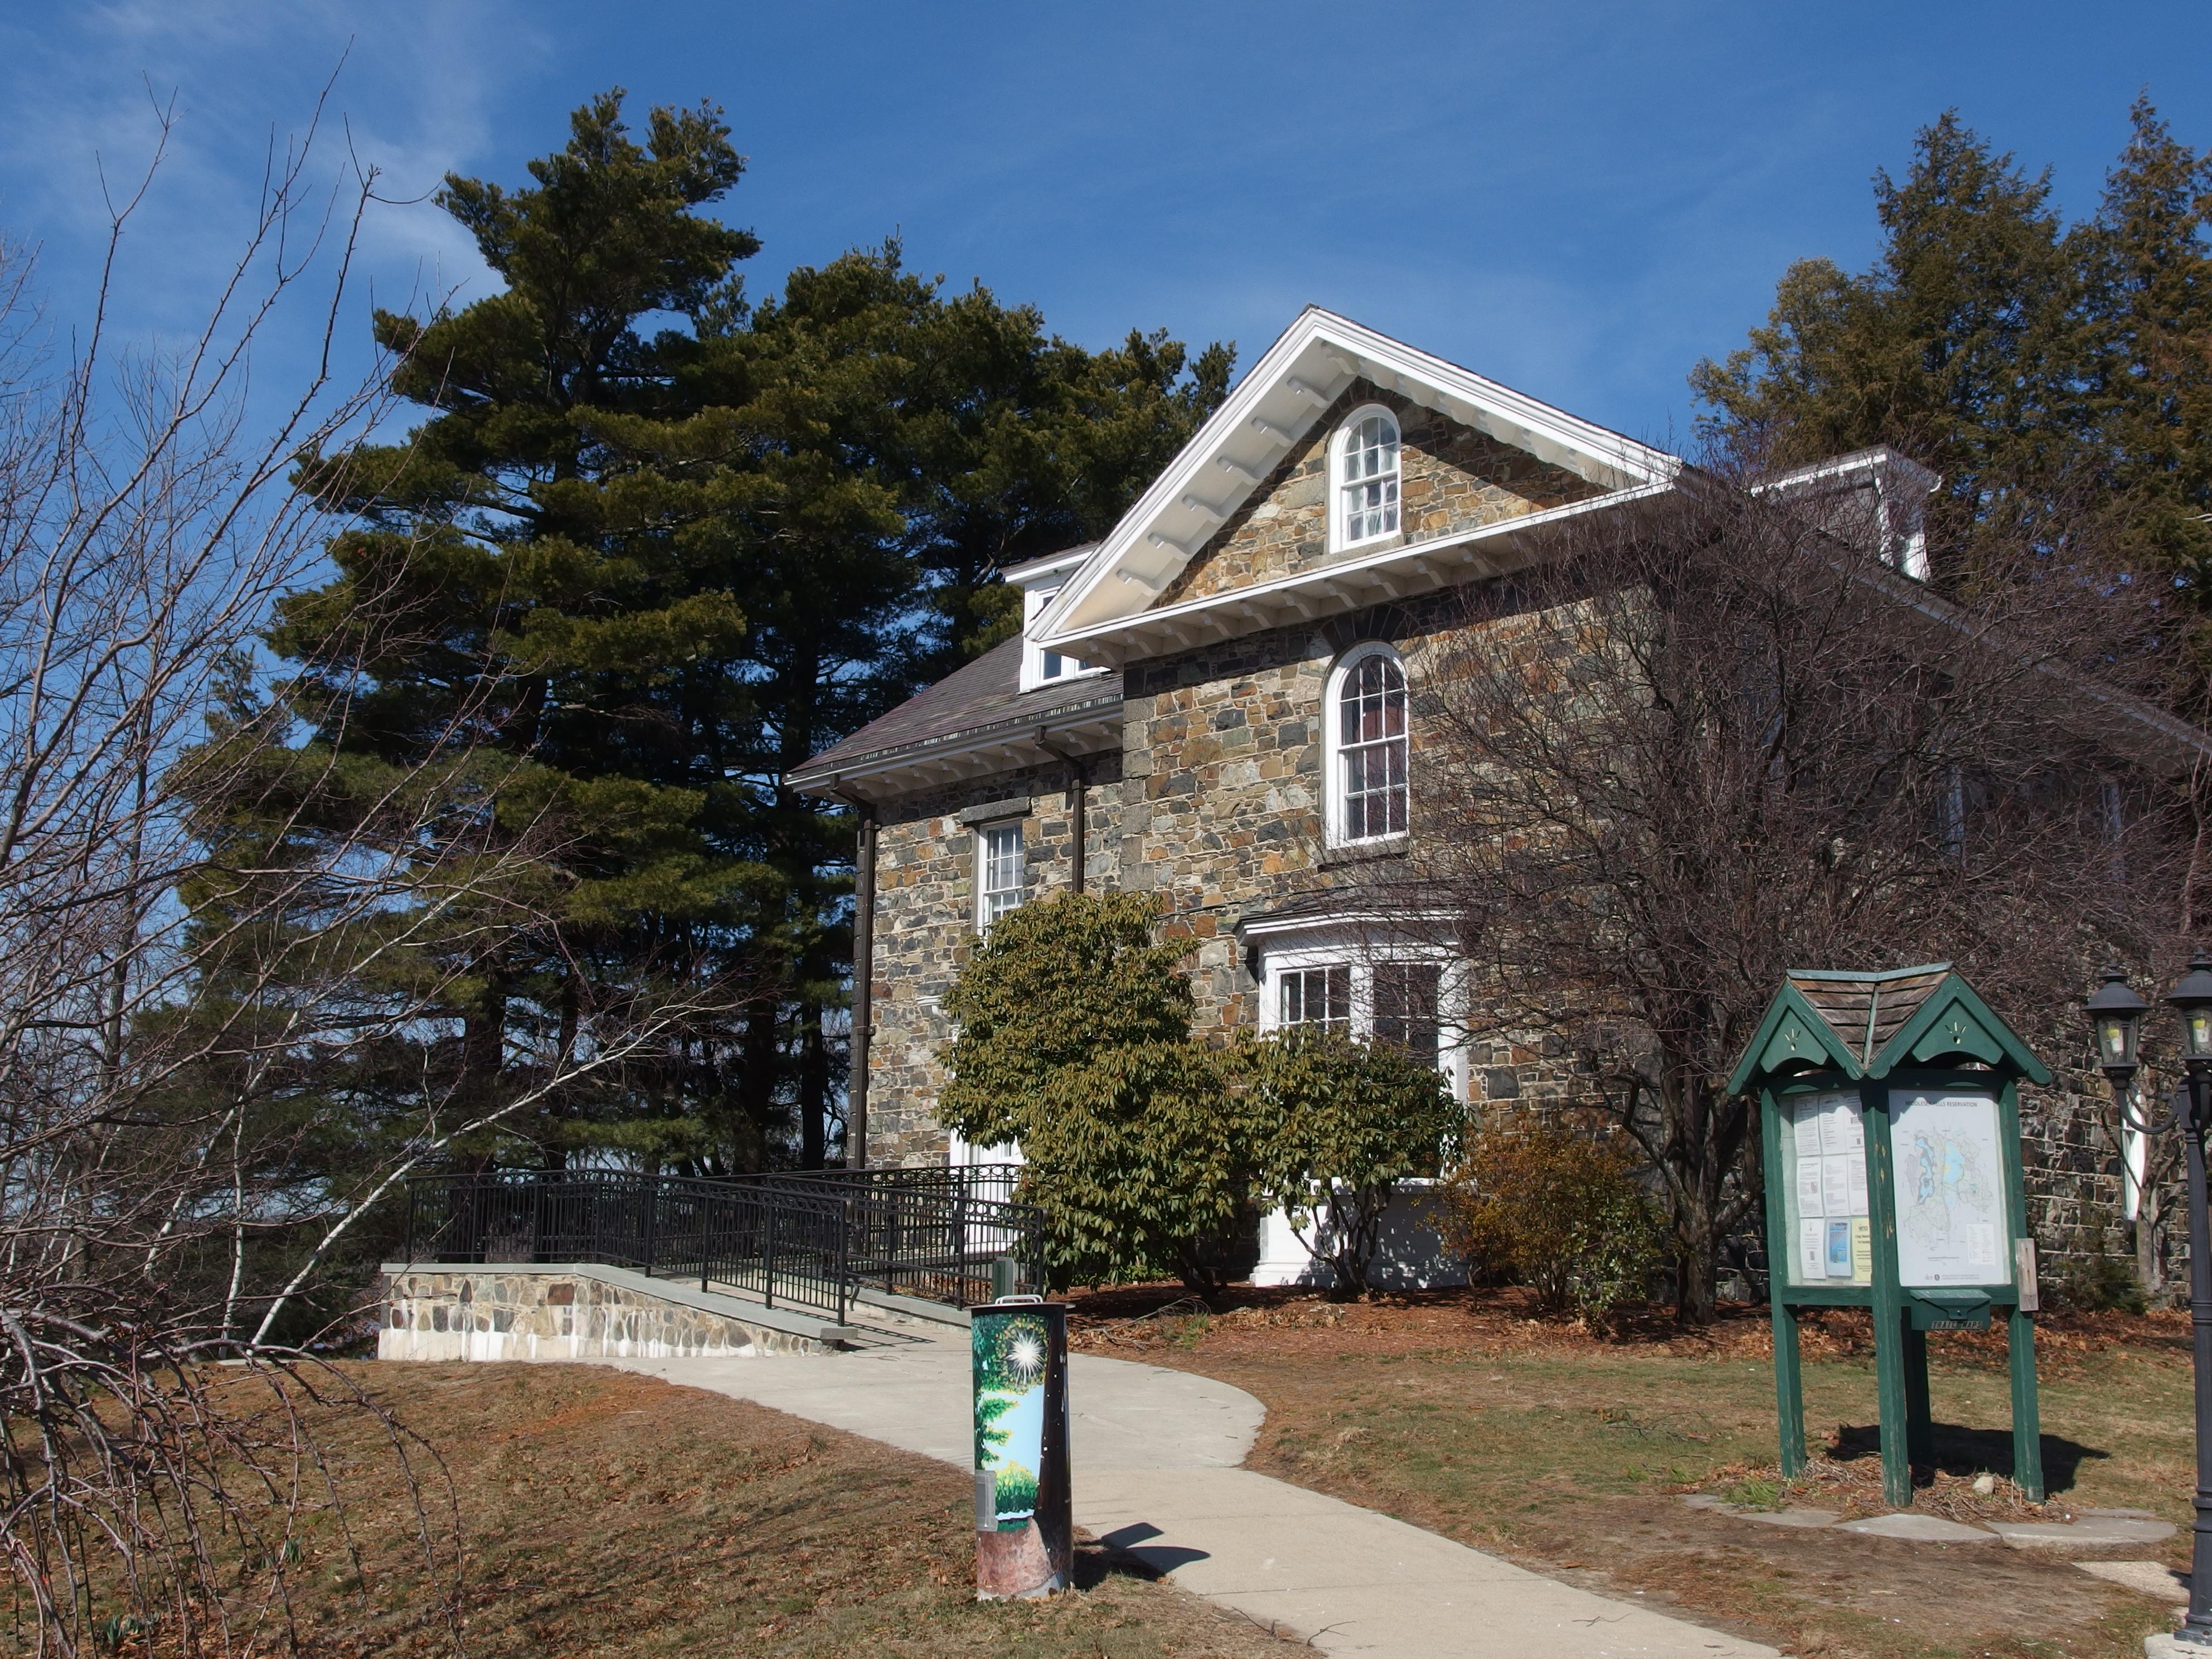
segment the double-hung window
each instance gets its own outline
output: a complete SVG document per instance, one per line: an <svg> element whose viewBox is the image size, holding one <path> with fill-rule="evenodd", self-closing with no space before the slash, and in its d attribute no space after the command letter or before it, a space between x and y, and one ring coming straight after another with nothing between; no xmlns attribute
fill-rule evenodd
<svg viewBox="0 0 2212 1659"><path fill-rule="evenodd" d="M1332 721L1334 786L1332 805L1334 839L1339 845L1370 842L1407 833L1409 749L1407 683L1402 665L1388 648L1376 646L1347 659L1336 674Z"/></svg>
<svg viewBox="0 0 2212 1659"><path fill-rule="evenodd" d="M1438 1065L1441 966L1435 962L1382 962L1373 967L1372 1034L1376 1040L1394 1044L1431 1067Z"/></svg>
<svg viewBox="0 0 2212 1659"><path fill-rule="evenodd" d="M1346 548L1395 534L1400 530L1400 430L1395 418L1386 410L1372 407L1354 411L1340 430L1335 450L1335 545Z"/></svg>
<svg viewBox="0 0 2212 1659"><path fill-rule="evenodd" d="M1317 1025L1348 1032L1352 1017L1351 975L1348 965L1332 964L1286 970L1279 975L1279 1024L1284 1027Z"/></svg>
<svg viewBox="0 0 2212 1659"><path fill-rule="evenodd" d="M1026 873L1021 821L1018 820L981 827L977 835L977 928L986 933L994 921L1023 903L1026 887Z"/></svg>
<svg viewBox="0 0 2212 1659"><path fill-rule="evenodd" d="M1461 995L1446 962L1434 956L1411 957L1379 957L1357 945L1334 961L1318 950L1297 949L1288 960L1271 962L1264 970L1262 1029L1279 1031L1326 1030L1362 1041L1389 1044L1450 1077L1455 1092L1462 1085L1462 1049L1448 1030L1447 1006Z"/></svg>

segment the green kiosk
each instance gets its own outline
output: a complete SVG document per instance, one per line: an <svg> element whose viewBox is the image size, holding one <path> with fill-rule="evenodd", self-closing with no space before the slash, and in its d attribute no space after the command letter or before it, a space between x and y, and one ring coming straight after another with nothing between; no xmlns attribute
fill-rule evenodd
<svg viewBox="0 0 2212 1659"><path fill-rule="evenodd" d="M1926 1333L1946 1328L1986 1328L2000 1310L2008 1329L2014 1480L2033 1500L2044 1498L2032 1317L2038 1308L2033 1240L2027 1227L2017 1092L2021 1079L2046 1085L2051 1074L1947 963L1878 973L1790 970L1729 1081L1732 1093L1758 1092L1762 1125L1774 1358L1782 1470L1793 1477L1807 1464L1799 1341L1799 1316L1805 1308L1863 1305L1873 1310L1885 1500L1899 1510L1911 1504L1911 1465L1934 1462Z"/></svg>

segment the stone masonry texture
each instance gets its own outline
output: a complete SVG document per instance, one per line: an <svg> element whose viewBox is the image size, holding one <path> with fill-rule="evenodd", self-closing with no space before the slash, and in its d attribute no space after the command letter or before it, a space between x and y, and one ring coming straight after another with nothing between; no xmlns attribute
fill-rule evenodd
<svg viewBox="0 0 2212 1659"><path fill-rule="evenodd" d="M1598 493L1600 487L1363 380L1356 381L1226 523L1218 528L1182 574L1154 602L1155 610L1313 568L1328 562L1328 445L1345 414L1364 404L1379 404L1392 410L1401 425L1401 541L1419 541L1565 504ZM1361 556L1394 544L1387 539L1361 544Z"/></svg>
<svg viewBox="0 0 2212 1659"><path fill-rule="evenodd" d="M1413 836L1422 834L1421 757L1438 739L1420 692L1425 677L1470 609L1465 591L1283 626L1130 665L1125 671L1122 749L1090 763L1088 884L1154 893L1164 902L1163 932L1190 941L1200 1031L1222 1032L1257 1021L1259 986L1234 934L1239 920L1344 885L1357 873L1351 860L1325 848L1323 700L1332 666L1355 645L1385 641L1402 653L1412 689ZM1068 881L1066 770L1054 764L933 788L884 805L879 827L870 1115L871 1162L929 1164L944 1159L950 1139L933 1116L951 1027L941 1004L975 939L975 830L958 815L984 803L1027 796L1024 836L1030 899L1065 890ZM1364 381L1355 385L1218 532L1159 600L1163 605L1228 590L1326 560L1327 441L1343 413L1369 401L1392 408L1401 421L1404 526L1413 539L1583 498L1592 485ZM2094 1091L2080 1087L2023 1091L2032 1215L2050 1279L2100 1253L2126 1255L2117 1152L2100 1127ZM1504 1030L1471 1009L1468 1103L1473 1114L1556 1109L1591 1099L1590 1081L1558 1041Z"/></svg>
<svg viewBox="0 0 2212 1659"><path fill-rule="evenodd" d="M933 789L887 804L880 811L878 833L873 1034L871 1048L868 1158L875 1164L942 1164L950 1141L933 1114L943 1077L940 1051L954 1033L941 1005L976 938L977 826L961 822L963 811L1026 797L1030 811L1021 817L1029 900L1070 890L1073 878L1068 768L1057 762ZM1115 823L1121 784L1121 755L1109 751L1086 759L1085 884L1103 891L1118 885L1120 841Z"/></svg>
<svg viewBox="0 0 2212 1659"><path fill-rule="evenodd" d="M387 1280L378 1358L396 1360L572 1359L598 1358L710 1358L824 1351L820 1342L703 1308L690 1306L578 1273L489 1267L448 1267L392 1274Z"/></svg>

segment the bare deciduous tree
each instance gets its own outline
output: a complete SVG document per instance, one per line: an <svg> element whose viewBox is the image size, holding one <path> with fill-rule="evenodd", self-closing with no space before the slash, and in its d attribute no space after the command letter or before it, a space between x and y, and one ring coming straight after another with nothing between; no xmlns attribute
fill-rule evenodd
<svg viewBox="0 0 2212 1659"><path fill-rule="evenodd" d="M678 941L657 971L499 1056L499 1088L461 1090L427 1072L365 1145L375 1157L341 1169L300 1153L349 1102L313 1085L374 1056L419 1057L439 1044L472 957L558 914L564 826L557 800L515 814L501 800L529 761L488 757L464 713L422 760L373 775L298 738L302 712L258 673L254 648L279 597L309 575L336 526L289 477L300 455L337 456L386 412L390 363L359 386L337 385L329 368L351 252L374 179L315 189L305 143L271 161L257 223L198 337L159 356L117 353L98 316L66 362L42 351L26 258L0 253L0 1532L22 1633L41 1650L75 1654L127 1628L177 1654L228 1650L285 1613L301 1516L343 1501L308 1428L310 1398L376 1409L338 1373L274 1337L286 1310L412 1169L581 1079L653 1057L678 1033L743 1007L744 988L706 975ZM320 326L322 368L275 410L245 386L255 339L305 303ZM425 1563L449 1577L455 1558L417 1504ZM109 270L139 198L115 209ZM412 1457L400 1426L386 1425L395 1456Z"/></svg>
<svg viewBox="0 0 2212 1659"><path fill-rule="evenodd" d="M2185 836L2185 777L2203 740L2128 690L2124 679L2164 672L2154 627L2132 592L2043 551L2004 571L1954 572L1944 590L1905 579L1881 557L1879 538L1800 500L1763 497L1692 471L1680 491L1638 512L1587 518L1553 539L1517 577L1464 591L1462 611L1414 670L1434 737L1421 761L1420 832L1405 869L1375 878L1403 915L1440 915L1475 967L1474 1042L1553 1048L1647 1153L1672 1218L1680 1316L1711 1317L1722 1244L1753 1217L1759 1198L1756 1104L1727 1094L1725 1079L1787 968L1880 968L1948 958L2031 1029L2050 1030L2102 952L2120 945L2145 957L2171 934Z"/></svg>

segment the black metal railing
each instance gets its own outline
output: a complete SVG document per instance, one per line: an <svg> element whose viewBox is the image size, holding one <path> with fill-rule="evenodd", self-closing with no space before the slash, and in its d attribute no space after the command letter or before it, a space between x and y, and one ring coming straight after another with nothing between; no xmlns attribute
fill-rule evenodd
<svg viewBox="0 0 2212 1659"><path fill-rule="evenodd" d="M766 1304L802 1306L833 1314L841 1324L861 1288L954 1303L987 1300L996 1292L1042 1289L1043 1218L1040 1210L1012 1199L1018 1171L1007 1165L934 1169L769 1174L710 1180L603 1171L505 1170L416 1176L408 1182L407 1252L410 1261L433 1262L592 1261L757 1295Z"/></svg>
<svg viewBox="0 0 2212 1659"><path fill-rule="evenodd" d="M1035 1292L1043 1290L1043 1212L1015 1199L1020 1166L987 1164L945 1167L792 1173L749 1178L794 1194L835 1193L849 1206L848 1268L855 1282L889 1293L958 1304L984 1301L1008 1290Z"/></svg>

